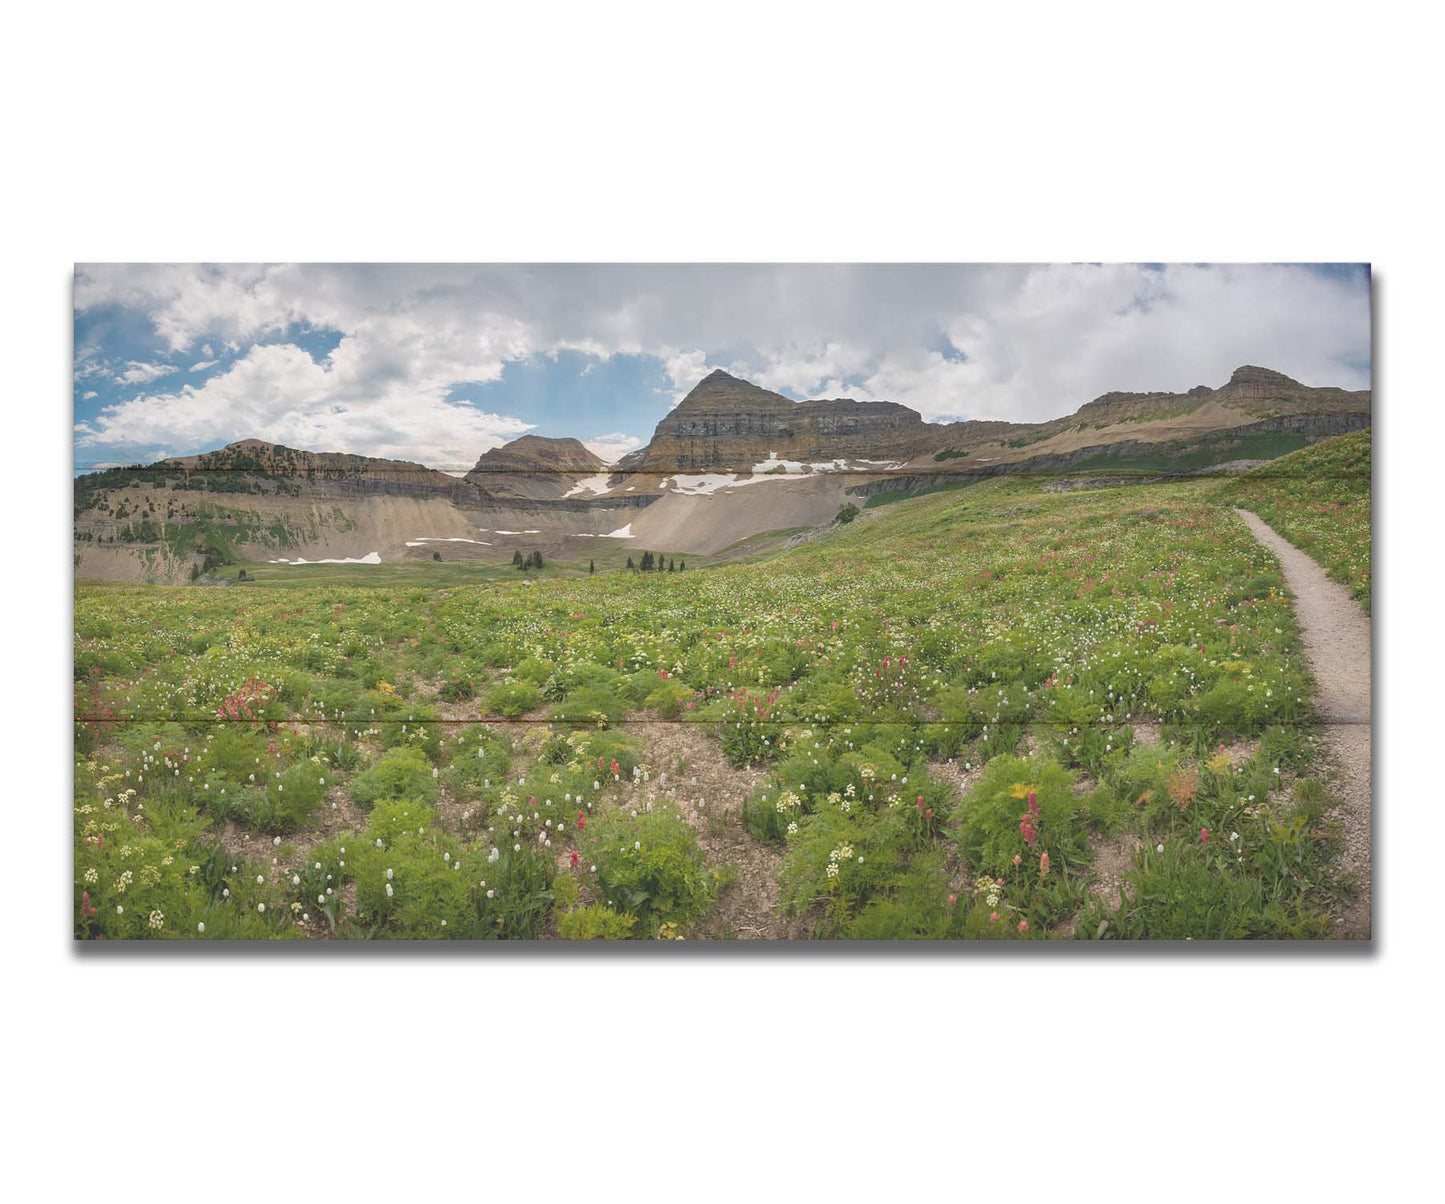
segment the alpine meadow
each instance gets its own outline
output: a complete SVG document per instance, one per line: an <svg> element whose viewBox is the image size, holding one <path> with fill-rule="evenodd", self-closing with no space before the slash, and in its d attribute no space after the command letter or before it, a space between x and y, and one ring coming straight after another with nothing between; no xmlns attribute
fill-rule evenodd
<svg viewBox="0 0 1445 1204"><path fill-rule="evenodd" d="M1368 939L1371 933L1370 749L1371 429L1367 268L688 268L397 268L351 277L344 268L175 268L172 283L115 265L77 268L74 548L74 933L76 940L1185 941ZM1134 310L1100 299L1097 321L1151 354L1104 362L1052 343L1053 376L1015 366L1040 320L1013 298L1103 286L1147 290ZM1192 350L1206 313L1169 324L1196 273L1227 273L1239 307L1288 305L1298 347L1281 320L1210 341L1223 366ZM183 325L173 297L200 289L232 307ZM770 342L756 330L808 304L808 321ZM1344 333L1329 357L1309 360L1321 322Z"/></svg>

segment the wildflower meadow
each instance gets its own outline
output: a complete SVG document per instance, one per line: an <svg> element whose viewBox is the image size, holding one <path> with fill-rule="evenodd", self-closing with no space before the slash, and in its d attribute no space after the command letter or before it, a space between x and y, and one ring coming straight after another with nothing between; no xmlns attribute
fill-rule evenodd
<svg viewBox="0 0 1445 1204"><path fill-rule="evenodd" d="M230 588L81 586L75 597L74 929L77 939L364 940L809 938L974 940L1303 938L1324 936L1353 884L1336 870L1331 785L1294 614L1276 563L1232 512L1243 497L1368 594L1368 491L1327 513L1298 494L1271 504L1280 475L1230 484L1203 479L1050 491L1014 478L872 508L791 550L676 575L629 573L441 587L247 584ZM1355 457L1352 435L1323 454Z"/></svg>

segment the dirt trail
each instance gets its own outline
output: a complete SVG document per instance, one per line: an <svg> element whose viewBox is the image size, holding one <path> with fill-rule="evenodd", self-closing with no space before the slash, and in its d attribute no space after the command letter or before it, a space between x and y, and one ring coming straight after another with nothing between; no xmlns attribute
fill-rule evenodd
<svg viewBox="0 0 1445 1204"><path fill-rule="evenodd" d="M1339 919L1339 935L1346 940L1371 938L1371 622L1344 586L1330 579L1318 563L1280 536L1258 516L1243 509L1235 509L1257 539L1278 558L1287 585L1295 597L1294 609L1301 625L1306 659L1318 686L1317 700L1330 748L1340 770L1340 816L1345 838L1340 868L1356 877L1361 892Z"/></svg>

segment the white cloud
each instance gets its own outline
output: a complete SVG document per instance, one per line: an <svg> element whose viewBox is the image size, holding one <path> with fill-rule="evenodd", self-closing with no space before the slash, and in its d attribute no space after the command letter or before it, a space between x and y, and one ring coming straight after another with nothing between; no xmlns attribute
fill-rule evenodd
<svg viewBox="0 0 1445 1204"><path fill-rule="evenodd" d="M82 396L82 400L91 400L96 398L99 396L97 392L93 390L85 392Z"/></svg>
<svg viewBox="0 0 1445 1204"><path fill-rule="evenodd" d="M202 360L192 364L188 371L194 373L202 371L215 366L220 361L213 360Z"/></svg>
<svg viewBox="0 0 1445 1204"><path fill-rule="evenodd" d="M700 380L711 372L716 365L708 365L706 352L699 350L689 351L670 351L662 356L666 370L675 390L671 404L674 408Z"/></svg>
<svg viewBox="0 0 1445 1204"><path fill-rule="evenodd" d="M974 417L1038 420L1062 414L1107 390L1181 390L1200 383L1219 385L1243 362L1275 368L1312 385L1368 386L1370 300L1362 279L1297 267L839 265L345 266L93 266L76 270L77 309L118 303L147 313L170 354L191 353L199 371L223 347L241 358L199 389L184 388L109 408L95 423L98 441L157 443L164 421L166 443L213 447L224 437L253 436L469 466L489 442L531 429L525 417L485 415L445 400L459 382L497 381L506 362L569 348L600 355L649 354L661 360L678 400L715 365L799 397L841 396L902 402L934 420ZM296 326L339 331L343 337L322 366L299 348L255 343ZM77 378L99 370L99 347L78 352ZM172 370L164 365L129 363L124 372ZM944 339L967 358L943 354Z"/></svg>
<svg viewBox="0 0 1445 1204"><path fill-rule="evenodd" d="M831 342L822 347L788 347L776 353L763 369L751 375L754 382L768 389L804 397L820 397L825 382L842 378L866 371L870 364L870 352L862 346L851 347L835 342ZM842 396L837 392L828 396Z"/></svg>
<svg viewBox="0 0 1445 1204"><path fill-rule="evenodd" d="M178 448L210 448L247 437L259 437L305 450L342 451L420 461L436 467L470 468L480 453L527 432L532 425L517 419L482 412L469 405L447 402L434 392L414 387L403 375L378 392L353 378L355 357L344 356L333 366L318 365L307 352L288 344L257 345L228 369L198 386L186 385L171 393L146 394L105 408L87 425L77 428L77 447L92 447L166 444Z"/></svg>
<svg viewBox="0 0 1445 1204"><path fill-rule="evenodd" d="M607 464L613 464L623 456L641 446L643 441L636 437L618 433L599 435L581 440L586 448Z"/></svg>
<svg viewBox="0 0 1445 1204"><path fill-rule="evenodd" d="M136 361L129 361L125 370L115 374L114 378L118 383L126 385L145 383L176 373L178 369L173 365L162 363L147 363Z"/></svg>

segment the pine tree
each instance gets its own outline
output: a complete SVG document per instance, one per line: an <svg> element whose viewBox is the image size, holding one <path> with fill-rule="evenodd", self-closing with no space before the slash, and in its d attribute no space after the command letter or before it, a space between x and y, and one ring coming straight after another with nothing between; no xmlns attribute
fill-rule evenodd
<svg viewBox="0 0 1445 1204"><path fill-rule="evenodd" d="M626 564L626 568L629 570L635 570L635 565L632 557L628 556Z"/></svg>
<svg viewBox="0 0 1445 1204"><path fill-rule="evenodd" d="M669 558L668 565L668 572L670 573L675 572L675 563L673 559Z"/></svg>
<svg viewBox="0 0 1445 1204"><path fill-rule="evenodd" d="M679 571L683 571L686 569L685 558L681 563L679 567Z"/></svg>
<svg viewBox="0 0 1445 1204"><path fill-rule="evenodd" d="M589 559L589 574L595 574L595 562Z"/></svg>
<svg viewBox="0 0 1445 1204"><path fill-rule="evenodd" d="M524 562L520 550L514 550L514 555L512 561L513 566L519 569L524 569Z"/></svg>

